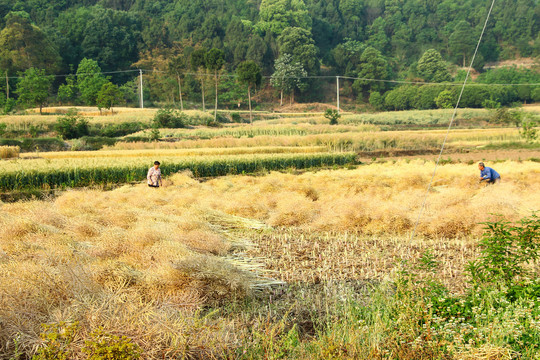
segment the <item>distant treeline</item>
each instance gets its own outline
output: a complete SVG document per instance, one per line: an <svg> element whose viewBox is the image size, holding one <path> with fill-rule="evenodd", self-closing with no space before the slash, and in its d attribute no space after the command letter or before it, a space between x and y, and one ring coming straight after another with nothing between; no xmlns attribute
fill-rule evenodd
<svg viewBox="0 0 540 360"><path fill-rule="evenodd" d="M148 101L176 101L172 88L185 81L183 91L190 101L200 101L203 88L208 85L190 73L200 74L208 69L203 64L192 61L194 53L216 49L222 51L224 61L219 74L233 74L242 62L253 61L260 67L263 75L287 74L293 76L341 75L353 77L383 79L404 79L435 82L452 81L459 68L469 63L491 2L484 0L247 0L181 0L171 1L149 0L24 0L0 0L0 77L15 76L31 68L44 69L48 75L74 73L85 58L95 60L102 72L139 68L161 71L167 79L150 78L148 86ZM540 55L540 4L534 0L497 0L474 66L480 72L487 62ZM316 90L324 85L319 80L304 80L280 85L276 79L272 84L281 94L298 95L303 100L320 101L325 92ZM345 95L367 101L373 93L384 94L394 87L384 83L376 84L356 81ZM136 102L136 73L114 73L108 78L113 84L126 86L123 102ZM234 80L229 80L230 95L222 101L233 103L246 93L243 87L234 89ZM7 83L11 91L10 97L18 98L16 79L0 82L0 90L8 95ZM51 83L49 94L56 94L60 85L69 83L65 77L57 77ZM81 96L63 93L60 100L76 103ZM532 100L532 91L530 95L517 94L516 101ZM395 107L391 95L388 107ZM89 104L87 99L80 99L81 103Z"/></svg>

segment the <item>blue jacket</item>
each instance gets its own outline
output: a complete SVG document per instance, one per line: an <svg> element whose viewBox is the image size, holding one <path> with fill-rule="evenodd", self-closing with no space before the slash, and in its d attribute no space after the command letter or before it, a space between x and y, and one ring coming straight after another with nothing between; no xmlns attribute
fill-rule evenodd
<svg viewBox="0 0 540 360"><path fill-rule="evenodd" d="M481 170L481 175L480 175L483 179L490 180L494 180L501 177L500 176L494 169L493 169L489 167L484 167L484 170Z"/></svg>

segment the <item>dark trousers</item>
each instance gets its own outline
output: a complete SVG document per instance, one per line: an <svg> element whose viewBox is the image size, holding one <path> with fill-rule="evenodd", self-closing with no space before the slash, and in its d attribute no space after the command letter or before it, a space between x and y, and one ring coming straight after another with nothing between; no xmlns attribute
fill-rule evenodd
<svg viewBox="0 0 540 360"><path fill-rule="evenodd" d="M487 180L487 183L490 184L500 183L501 179L499 176L498 178L494 179Z"/></svg>

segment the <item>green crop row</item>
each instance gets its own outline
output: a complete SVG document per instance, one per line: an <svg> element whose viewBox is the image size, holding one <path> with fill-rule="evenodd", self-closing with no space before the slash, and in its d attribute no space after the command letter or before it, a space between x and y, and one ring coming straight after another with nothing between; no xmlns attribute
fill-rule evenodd
<svg viewBox="0 0 540 360"><path fill-rule="evenodd" d="M151 164L147 158L135 158L133 159L82 159L28 160L6 161L0 163L0 190L4 191L41 188L74 187L79 187L103 184L117 184L144 180ZM233 174L241 174L269 170L282 170L290 168L299 169L350 164L355 162L355 153L315 153L313 154L270 154L243 156L204 156L185 158L162 158L162 172L165 176L183 170L189 170L197 177L212 177Z"/></svg>

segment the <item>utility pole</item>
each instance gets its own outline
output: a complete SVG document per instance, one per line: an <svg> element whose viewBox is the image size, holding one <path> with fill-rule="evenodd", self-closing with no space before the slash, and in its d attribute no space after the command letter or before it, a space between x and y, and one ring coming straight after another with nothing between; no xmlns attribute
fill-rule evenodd
<svg viewBox="0 0 540 360"><path fill-rule="evenodd" d="M144 103L143 86L143 74L142 69L139 69L140 75L140 108L143 109L144 107Z"/></svg>
<svg viewBox="0 0 540 360"><path fill-rule="evenodd" d="M339 114L340 112L340 89L339 80L339 76L336 76L336 83L337 101L337 110Z"/></svg>
<svg viewBox="0 0 540 360"><path fill-rule="evenodd" d="M9 81L8 72L6 69L6 98L9 99Z"/></svg>

